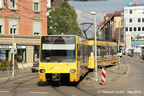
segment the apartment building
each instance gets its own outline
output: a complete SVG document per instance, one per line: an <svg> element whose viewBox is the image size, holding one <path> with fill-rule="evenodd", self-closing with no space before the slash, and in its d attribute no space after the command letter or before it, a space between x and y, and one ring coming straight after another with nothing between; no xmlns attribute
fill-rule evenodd
<svg viewBox="0 0 144 96"><path fill-rule="evenodd" d="M98 39L101 40L108 41L112 42L110 41L117 42L119 41L117 40L121 40L120 32L121 22L121 10L119 11L115 11L115 12L110 14L106 12L105 11L104 21L99 23L98 28L98 33L97 31L98 35Z"/></svg>
<svg viewBox="0 0 144 96"><path fill-rule="evenodd" d="M126 48L126 50L133 48L137 48L141 45L144 45L144 36L143 38L144 32L144 5L133 4L133 5L128 6L124 7L121 13L122 14L121 17L122 18L121 21L121 26L122 26L121 30L121 34L123 38L121 38L123 43L124 42L125 42Z"/></svg>
<svg viewBox="0 0 144 96"><path fill-rule="evenodd" d="M39 52L40 36L42 35L46 35L47 33L47 14L46 16L47 10L47 0L0 0L0 60L11 60L12 58L11 50L13 41L13 39L12 37L14 33L14 43L16 43L17 53L16 55L15 53L15 58L17 61L20 68L22 60L24 61L25 67L31 67L31 66L35 60L39 57Z"/></svg>

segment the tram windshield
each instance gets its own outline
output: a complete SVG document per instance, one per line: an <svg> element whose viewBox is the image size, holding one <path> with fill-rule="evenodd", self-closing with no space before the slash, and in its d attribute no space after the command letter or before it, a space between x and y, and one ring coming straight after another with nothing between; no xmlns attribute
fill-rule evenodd
<svg viewBox="0 0 144 96"><path fill-rule="evenodd" d="M64 62L75 62L76 60L75 51L76 45L75 47L76 43L75 45L76 41L76 38L73 36L43 36L41 39L41 52L40 61L43 62L59 62L57 63Z"/></svg>

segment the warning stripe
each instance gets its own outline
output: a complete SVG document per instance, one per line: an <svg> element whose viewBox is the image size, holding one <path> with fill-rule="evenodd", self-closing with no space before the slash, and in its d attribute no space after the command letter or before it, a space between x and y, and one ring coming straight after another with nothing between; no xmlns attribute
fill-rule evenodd
<svg viewBox="0 0 144 96"><path fill-rule="evenodd" d="M104 66L102 69L102 77L101 82L105 83L106 73L106 68Z"/></svg>

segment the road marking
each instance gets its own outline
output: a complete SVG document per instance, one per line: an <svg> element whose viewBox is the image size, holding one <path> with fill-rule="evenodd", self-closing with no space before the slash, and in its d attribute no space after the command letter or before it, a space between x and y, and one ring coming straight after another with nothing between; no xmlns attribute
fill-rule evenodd
<svg viewBox="0 0 144 96"><path fill-rule="evenodd" d="M48 94L48 92L30 92L28 93L39 94Z"/></svg>
<svg viewBox="0 0 144 96"><path fill-rule="evenodd" d="M0 91L1 92L11 92L9 91Z"/></svg>

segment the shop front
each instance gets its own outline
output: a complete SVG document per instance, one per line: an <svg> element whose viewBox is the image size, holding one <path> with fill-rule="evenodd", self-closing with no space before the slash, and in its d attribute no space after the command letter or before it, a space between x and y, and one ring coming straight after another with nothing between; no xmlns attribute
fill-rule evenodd
<svg viewBox="0 0 144 96"><path fill-rule="evenodd" d="M15 36L14 41L15 41L17 50L17 55L16 53L14 59L17 60L18 67L21 68L22 66L23 63L24 65L24 67L31 67L35 61L39 58L39 46L40 40L39 38L41 37L35 37L29 36L25 37ZM5 37L0 37L0 62L1 60L5 61L12 60L11 47L12 49L12 41L11 36L7 36L7 38Z"/></svg>

